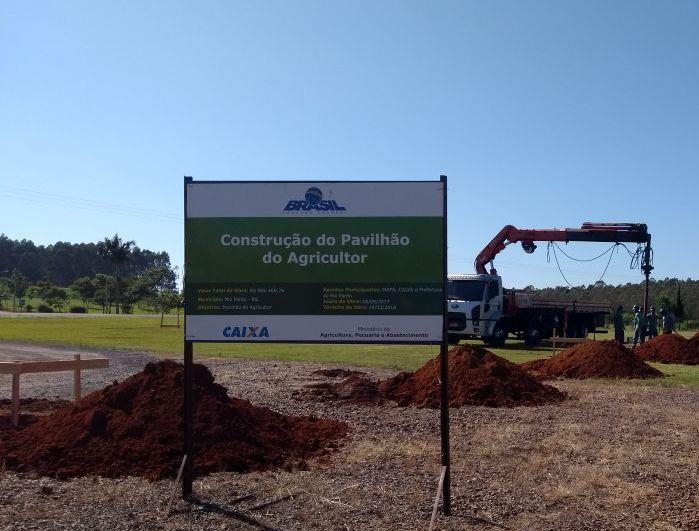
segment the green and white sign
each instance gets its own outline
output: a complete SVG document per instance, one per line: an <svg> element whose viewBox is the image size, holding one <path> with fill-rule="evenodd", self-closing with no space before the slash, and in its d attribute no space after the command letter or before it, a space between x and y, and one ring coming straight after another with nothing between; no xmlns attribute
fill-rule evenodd
<svg viewBox="0 0 699 531"><path fill-rule="evenodd" d="M445 226L444 210L445 182L204 182L186 181L185 258L186 337L190 341L266 341L440 343L443 335Z"/></svg>

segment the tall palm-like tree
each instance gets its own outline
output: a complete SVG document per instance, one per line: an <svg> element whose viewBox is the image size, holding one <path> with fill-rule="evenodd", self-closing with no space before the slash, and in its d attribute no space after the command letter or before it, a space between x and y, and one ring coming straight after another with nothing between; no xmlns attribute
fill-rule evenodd
<svg viewBox="0 0 699 531"><path fill-rule="evenodd" d="M97 250L99 256L110 260L114 265L115 296L116 306L116 313L120 314L120 285L119 266L131 259L132 248L135 244L134 240L124 241L116 234L111 238L106 238L102 241L98 243Z"/></svg>

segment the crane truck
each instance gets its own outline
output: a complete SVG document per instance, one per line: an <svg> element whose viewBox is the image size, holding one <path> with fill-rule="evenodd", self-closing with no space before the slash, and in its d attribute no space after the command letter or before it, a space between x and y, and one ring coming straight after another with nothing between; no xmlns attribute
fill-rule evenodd
<svg viewBox="0 0 699 531"><path fill-rule="evenodd" d="M535 242L589 242L638 243L641 254L641 268L646 278L644 310L648 309L648 286L652 263L651 237L645 224L635 223L592 223L586 222L578 229L519 229L511 225L505 226L478 255L475 261L476 275L448 275L448 338L451 343L458 343L461 339L480 338L492 346L502 346L510 334L524 339L527 344L534 345L549 337L585 337L604 323L610 308L607 304L542 300L534 294L520 290L503 289L502 281L493 264L495 257L510 244L520 242L525 253L532 254L537 247ZM490 272L485 268L490 263Z"/></svg>

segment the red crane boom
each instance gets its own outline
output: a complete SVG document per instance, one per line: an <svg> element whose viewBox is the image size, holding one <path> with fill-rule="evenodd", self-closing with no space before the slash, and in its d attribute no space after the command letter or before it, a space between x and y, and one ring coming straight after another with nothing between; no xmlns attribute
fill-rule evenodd
<svg viewBox="0 0 699 531"><path fill-rule="evenodd" d="M498 274L492 263L496 256L510 244L520 242L525 252L532 253L536 248L535 242L564 242L577 241L645 244L641 265L642 270L646 278L646 287L644 305L644 312L648 307L648 291L649 277L652 270L651 237L646 224L634 223L595 223L585 222L580 229L567 228L561 229L519 229L511 225L505 226L477 256L475 262L475 269L478 274L487 274L486 265L491 264L490 274Z"/></svg>

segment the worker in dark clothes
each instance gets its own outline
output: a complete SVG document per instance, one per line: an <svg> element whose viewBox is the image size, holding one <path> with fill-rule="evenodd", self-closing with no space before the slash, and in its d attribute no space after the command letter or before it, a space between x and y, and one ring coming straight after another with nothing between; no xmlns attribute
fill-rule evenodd
<svg viewBox="0 0 699 531"><path fill-rule="evenodd" d="M647 336L650 340L658 336L658 317L656 314L654 306L650 306L649 312L646 316Z"/></svg>
<svg viewBox="0 0 699 531"><path fill-rule="evenodd" d="M676 322L675 318L674 313L667 309L663 307L660 311L660 315L662 316L663 322L663 334L672 334L676 326Z"/></svg>
<svg viewBox="0 0 699 531"><path fill-rule="evenodd" d="M625 341L625 329L623 315L623 309L621 305L619 305L616 310L613 316L613 321L615 336L616 341L623 345Z"/></svg>

